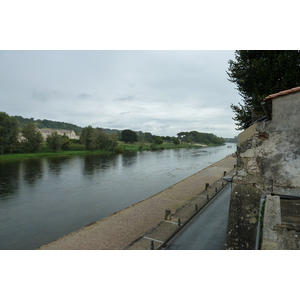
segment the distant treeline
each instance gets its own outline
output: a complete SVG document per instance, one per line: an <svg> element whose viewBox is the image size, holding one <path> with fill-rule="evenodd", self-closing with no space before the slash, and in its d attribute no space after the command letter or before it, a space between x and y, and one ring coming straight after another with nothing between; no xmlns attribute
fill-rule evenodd
<svg viewBox="0 0 300 300"><path fill-rule="evenodd" d="M194 131L188 132L181 132L177 134L177 138L182 142L193 143L216 145L221 145L227 142L237 142L237 137L231 138L226 138L218 137L211 133L205 133ZM44 119L43 120L39 119L35 120L34 118L24 118L21 116L14 116L17 120L19 124L20 129L27 125L29 122L33 123L36 127L41 128L59 129L70 130L74 130L76 134L80 135L83 129L84 128L70 123L55 121ZM144 136L147 141L151 142L156 136L151 134L149 131L145 133L141 131L136 131L137 136ZM103 132L110 135L117 134L120 139L122 130L102 128L100 128ZM165 141L173 141L174 137L164 136L160 137Z"/></svg>
<svg viewBox="0 0 300 300"><path fill-rule="evenodd" d="M188 132L181 132L177 134L178 137L181 141L191 143L196 143L208 145L214 144L212 145L221 145L225 143L225 141L222 137L218 137L215 135L211 133L204 133L195 131L192 131Z"/></svg>
<svg viewBox="0 0 300 300"><path fill-rule="evenodd" d="M236 136L233 138L224 138L225 142L237 143L238 139L238 137Z"/></svg>
<svg viewBox="0 0 300 300"><path fill-rule="evenodd" d="M225 140L211 133L203 133L195 131L177 133L177 137L151 135L151 132L134 131L127 129L123 130L96 128L89 126L83 128L73 124L62 122L29 118L24 118L20 116L10 116L4 112L0 112L0 154L27 153L36 153L40 151L46 152L48 151L69 150L73 151L84 150L92 151L97 150L112 151L120 153L126 150L119 142L131 143L135 143L139 145L139 151L148 144L150 150L165 149L162 145L170 143L181 146L186 145L190 147L196 144L203 144L211 146L225 144ZM70 139L66 134L62 135L55 130L55 129L64 130L74 130L80 137L80 139ZM41 132L36 128L45 128L54 129L44 140Z"/></svg>
<svg viewBox="0 0 300 300"><path fill-rule="evenodd" d="M57 121L53 121L44 119L43 120L39 119L35 120L32 118L24 118L21 116L14 116L18 121L19 122L19 126L22 128L28 124L29 122L33 123L36 127L41 128L57 129L68 130L74 130L74 132L78 134L81 132L82 128L76 125L69 123L61 122Z"/></svg>
<svg viewBox="0 0 300 300"><path fill-rule="evenodd" d="M41 128L57 129L68 130L74 130L74 131L77 135L81 135L80 134L83 129L84 128L70 123L55 121L45 119L41 120L41 119L34 120L34 118L24 118L21 116L12 116L18 120L20 128L22 128L30 122L34 124L36 127ZM120 135L122 130L113 129L101 128L103 132L107 133L108 134L116 134ZM142 133L143 132L137 132L138 135Z"/></svg>

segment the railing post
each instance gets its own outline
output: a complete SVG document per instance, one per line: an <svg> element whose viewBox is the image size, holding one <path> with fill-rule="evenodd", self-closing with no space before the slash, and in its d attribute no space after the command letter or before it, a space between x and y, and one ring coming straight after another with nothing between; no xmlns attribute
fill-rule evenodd
<svg viewBox="0 0 300 300"><path fill-rule="evenodd" d="M150 250L154 250L154 241L152 239L150 245Z"/></svg>
<svg viewBox="0 0 300 300"><path fill-rule="evenodd" d="M170 220L171 218L171 210L165 210L165 220Z"/></svg>

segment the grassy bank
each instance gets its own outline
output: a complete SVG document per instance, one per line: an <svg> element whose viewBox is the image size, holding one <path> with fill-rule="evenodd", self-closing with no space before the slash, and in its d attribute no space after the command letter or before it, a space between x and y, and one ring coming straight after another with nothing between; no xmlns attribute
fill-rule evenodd
<svg viewBox="0 0 300 300"><path fill-rule="evenodd" d="M6 154L0 155L0 162L3 161L34 158L43 157L58 157L67 156L80 155L103 154L108 154L115 153L112 151L106 151L102 150L88 151L80 149L76 149L67 151L61 150L56 152L52 152L49 148L44 147L37 153L24 153ZM123 147L125 152L148 151L152 151L151 144L149 143L145 143L142 145L139 143L127 143L119 142L118 146ZM160 151L166 149L186 148L195 147L202 147L198 145L181 144L179 145L174 145L174 143L163 143L163 144L155 146L156 150Z"/></svg>
<svg viewBox="0 0 300 300"><path fill-rule="evenodd" d="M28 153L12 154L8 154L0 155L0 162L3 161L11 160L24 159L32 158L45 157L59 157L68 156L79 155L98 154L107 154L112 153L112 152L100 150L91 151L87 151L81 150L83 151L66 151L48 152Z"/></svg>
<svg viewBox="0 0 300 300"><path fill-rule="evenodd" d="M184 143L177 145L176 145L173 143L168 143L166 142L160 145L155 145L153 149L153 145L150 143L145 143L141 145L140 143L127 143L119 142L119 146L123 147L125 150L125 152L130 151L145 151L160 150L164 150L182 148L201 147L203 146L197 145L196 145Z"/></svg>

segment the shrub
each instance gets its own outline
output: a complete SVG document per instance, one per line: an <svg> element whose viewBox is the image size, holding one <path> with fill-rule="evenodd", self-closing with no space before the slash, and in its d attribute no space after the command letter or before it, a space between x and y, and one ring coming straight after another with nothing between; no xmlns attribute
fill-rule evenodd
<svg viewBox="0 0 300 300"><path fill-rule="evenodd" d="M150 148L153 152L154 151L158 150L157 145L154 143L153 142L150 146Z"/></svg>
<svg viewBox="0 0 300 300"><path fill-rule="evenodd" d="M121 146L118 146L114 147L114 152L117 153L124 153L125 151L125 149Z"/></svg>

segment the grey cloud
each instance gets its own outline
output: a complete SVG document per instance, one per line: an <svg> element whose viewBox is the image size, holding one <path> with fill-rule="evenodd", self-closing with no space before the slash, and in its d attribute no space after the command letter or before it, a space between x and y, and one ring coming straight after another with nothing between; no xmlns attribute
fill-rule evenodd
<svg viewBox="0 0 300 300"><path fill-rule="evenodd" d="M56 97L61 96L61 93L53 90L47 90L43 91L31 90L31 99L32 99L44 102L49 101Z"/></svg>
<svg viewBox="0 0 300 300"><path fill-rule="evenodd" d="M50 117L54 119L69 122L84 127L96 122L99 127L123 129L127 128L146 131L159 135L174 135L178 132L195 130L200 131L208 130L219 136L225 131L225 135L230 137L236 135L230 104L240 102L240 97L235 89L234 85L227 80L226 70L228 66L228 60L234 58L234 51L5 51L0 53L0 89L1 109L12 115L20 115L42 119ZM76 105L72 105L76 99Z"/></svg>
<svg viewBox="0 0 300 300"><path fill-rule="evenodd" d="M129 95L124 97L115 98L115 100L120 101L127 101L135 99L134 98L134 96L133 95Z"/></svg>
<svg viewBox="0 0 300 300"><path fill-rule="evenodd" d="M85 98L89 98L92 96L86 93L82 93L80 94L76 97L82 100L87 99Z"/></svg>

